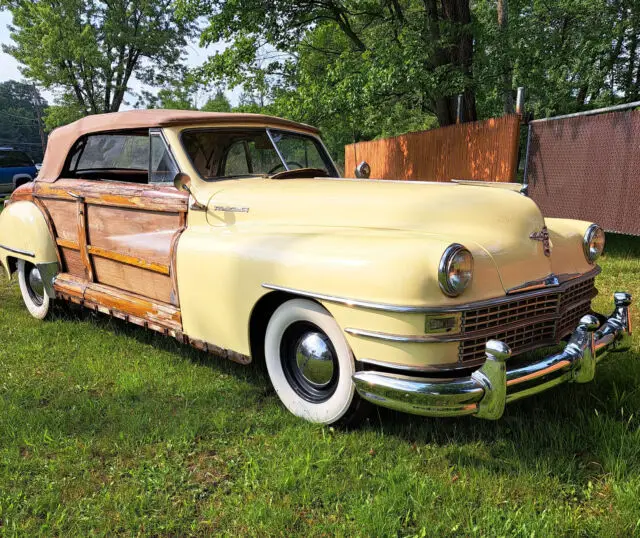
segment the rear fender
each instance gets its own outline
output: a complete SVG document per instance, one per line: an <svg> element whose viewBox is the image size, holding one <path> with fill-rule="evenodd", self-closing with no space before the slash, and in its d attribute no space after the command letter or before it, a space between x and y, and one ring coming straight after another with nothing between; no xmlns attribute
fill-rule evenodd
<svg viewBox="0 0 640 538"><path fill-rule="evenodd" d="M16 269L16 260L22 259L38 267L42 275L48 295L53 295L52 282L53 278L59 270L56 246L45 217L41 211L32 201L20 201L9 204L0 214L0 262L9 277Z"/></svg>

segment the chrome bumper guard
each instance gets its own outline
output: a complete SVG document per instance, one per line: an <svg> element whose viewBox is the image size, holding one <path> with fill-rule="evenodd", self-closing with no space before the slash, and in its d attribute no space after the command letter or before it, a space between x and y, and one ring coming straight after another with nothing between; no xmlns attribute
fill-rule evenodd
<svg viewBox="0 0 640 538"><path fill-rule="evenodd" d="M479 418L495 420L502 416L507 403L538 393L565 382L585 383L593 380L597 363L609 352L619 352L628 350L631 344L631 325L629 309L632 299L630 294L617 291L614 295L615 310L603 324L593 315L587 315L582 318L563 351L538 361L509 369L506 364L512 353L506 343L496 340L489 340L486 345L486 360L484 365L467 377L451 379L428 379L375 371L360 371L352 376L358 393L365 399L378 405L413 414L439 417L473 415Z"/></svg>

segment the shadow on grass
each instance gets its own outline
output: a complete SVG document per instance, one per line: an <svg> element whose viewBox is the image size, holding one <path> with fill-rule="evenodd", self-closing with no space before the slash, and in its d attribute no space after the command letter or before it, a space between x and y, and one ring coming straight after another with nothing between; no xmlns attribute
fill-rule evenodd
<svg viewBox="0 0 640 538"><path fill-rule="evenodd" d="M606 233L605 255L620 258L632 257L635 258L640 258L640 237L611 233Z"/></svg>

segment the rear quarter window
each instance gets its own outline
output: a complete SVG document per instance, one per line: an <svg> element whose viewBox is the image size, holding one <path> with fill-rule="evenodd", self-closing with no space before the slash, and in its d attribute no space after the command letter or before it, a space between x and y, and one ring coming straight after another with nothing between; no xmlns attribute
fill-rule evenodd
<svg viewBox="0 0 640 538"><path fill-rule="evenodd" d="M0 167L4 168L15 167L30 167L34 166L32 159L25 153L20 151L12 150L0 150Z"/></svg>

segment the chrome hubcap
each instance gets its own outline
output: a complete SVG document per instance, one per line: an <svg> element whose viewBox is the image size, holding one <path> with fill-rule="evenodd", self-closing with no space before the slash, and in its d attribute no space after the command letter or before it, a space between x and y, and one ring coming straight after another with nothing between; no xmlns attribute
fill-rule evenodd
<svg viewBox="0 0 640 538"><path fill-rule="evenodd" d="M302 337L299 341L296 350L296 363L302 377L310 384L318 388L326 387L331 382L334 372L334 358L332 349L329 345L327 337L320 333L316 332L309 332Z"/></svg>
<svg viewBox="0 0 640 538"><path fill-rule="evenodd" d="M40 273L38 269L34 266L32 266L28 274L28 284L33 298L38 304L42 303L44 296L44 286L42 278Z"/></svg>
<svg viewBox="0 0 640 538"><path fill-rule="evenodd" d="M298 321L293 323L284 331L280 344L280 355L283 372L292 389L301 397L310 403L320 403L329 399L336 391L340 375L340 370L336 351L329 337L316 325L307 321Z"/></svg>

